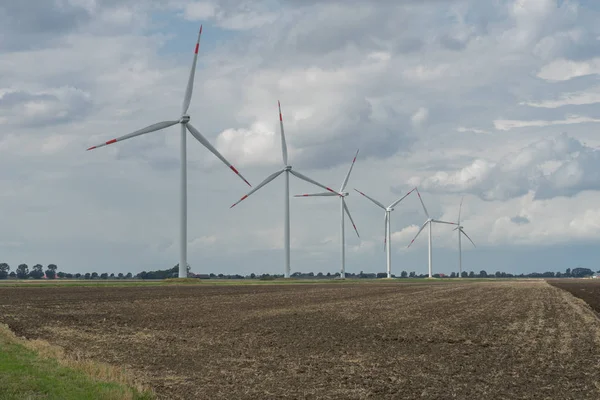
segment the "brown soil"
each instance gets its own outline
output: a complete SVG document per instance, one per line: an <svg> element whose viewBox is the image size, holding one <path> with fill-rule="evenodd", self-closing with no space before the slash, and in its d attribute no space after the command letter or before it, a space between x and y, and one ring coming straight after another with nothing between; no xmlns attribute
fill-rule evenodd
<svg viewBox="0 0 600 400"><path fill-rule="evenodd" d="M540 281L399 284L398 283L247 286L80 287L0 288L0 321L26 338L41 338L87 358L131 368L153 388L160 398L173 399L600 399L600 320L585 304L568 293Z"/></svg>
<svg viewBox="0 0 600 400"><path fill-rule="evenodd" d="M600 279L574 279L548 279L548 283L552 285L565 290L577 297L583 300L597 312L600 313Z"/></svg>

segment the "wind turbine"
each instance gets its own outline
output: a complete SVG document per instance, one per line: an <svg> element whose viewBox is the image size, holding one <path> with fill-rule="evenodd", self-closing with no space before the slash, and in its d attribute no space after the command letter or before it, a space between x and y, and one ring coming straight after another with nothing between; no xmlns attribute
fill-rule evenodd
<svg viewBox="0 0 600 400"><path fill-rule="evenodd" d="M283 173L285 173L284 210L285 208L284 229L285 261L285 278L290 278L290 222L289 199L289 179L290 173L298 178L322 188L338 196L338 193L331 189L292 169L292 166L288 164L287 146L284 133L282 116L280 102L278 101L280 124L280 130L284 168L267 177L267 178L230 207L232 208L247 198L252 194L276 178Z"/></svg>
<svg viewBox="0 0 600 400"><path fill-rule="evenodd" d="M297 195L294 196L297 197L330 196L338 196L340 200L341 218L341 269L340 276L343 280L345 277L345 213L347 214L359 238L360 236L344 199L350 194L348 192L344 192L359 151L357 150L356 154L352 162L349 170L338 193L329 192Z"/></svg>
<svg viewBox="0 0 600 400"><path fill-rule="evenodd" d="M385 223L384 221L385 229L384 248L387 252L387 277L391 279L391 231L390 227L391 213L394 209L394 207L398 204L411 193L417 188L414 188L402 197L391 204L390 206L386 207L378 201L370 197L364 193L355 189L354 190L370 200L385 211Z"/></svg>
<svg viewBox="0 0 600 400"><path fill-rule="evenodd" d="M192 65L183 102L181 116L178 120L165 121L156 123L131 133L89 148L86 150L91 150L115 143L141 135L163 129L177 124L181 124L181 145L180 202L180 252L179 271L178 275L181 279L187 277L187 188L186 133L186 127L192 135L196 139L225 164L245 182L250 186L248 182L209 142L204 136L189 123L191 117L187 114L190 104L192 95L194 79L199 47L202 30L202 25L199 32L197 41L195 47Z"/></svg>
<svg viewBox="0 0 600 400"><path fill-rule="evenodd" d="M461 226L460 222L461 210L464 197L463 198L462 196L461 201L459 208L458 221L458 225L454 230L454 231L458 231L458 236L459 258L459 278L461 277L462 273L462 256L461 237L461 233L465 235L469 241L473 244L474 247L476 247L474 243L464 230L463 226Z"/></svg>
<svg viewBox="0 0 600 400"><path fill-rule="evenodd" d="M416 189L418 196L427 217L427 219L408 246L407 248L411 246L414 241L425 227L425 226L429 225L429 238L428 242L429 244L428 249L429 263L429 267L428 272L429 278L432 278L432 228L431 223L440 223L453 225L457 225L456 223L443 221L434 219L430 217L422 199L418 189Z"/></svg>

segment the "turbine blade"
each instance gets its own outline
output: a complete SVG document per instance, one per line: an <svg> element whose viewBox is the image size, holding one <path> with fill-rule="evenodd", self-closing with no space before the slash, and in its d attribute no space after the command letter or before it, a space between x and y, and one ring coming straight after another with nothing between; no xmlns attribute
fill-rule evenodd
<svg viewBox="0 0 600 400"><path fill-rule="evenodd" d="M344 209L350 220L358 237L360 238L357 228L352 218L348 208L344 199L342 197L342 201Z"/></svg>
<svg viewBox="0 0 600 400"><path fill-rule="evenodd" d="M418 192L418 188L415 188L417 192L418 196L423 208L425 213L428 219L429 218L430 218L427 210L422 199L419 190Z"/></svg>
<svg viewBox="0 0 600 400"><path fill-rule="evenodd" d="M189 132L203 145L232 170L235 173L245 182L250 186L251 186L249 182L239 173L237 169L228 162L209 142L204 136L200 134L200 132L195 129L191 124L187 123L186 125Z"/></svg>
<svg viewBox="0 0 600 400"><path fill-rule="evenodd" d="M307 197L326 196L338 196L338 194L330 192L326 192L322 193L316 193L308 194L294 195L294 197Z"/></svg>
<svg viewBox="0 0 600 400"><path fill-rule="evenodd" d="M182 107L182 114L186 114L189 108L191 100L193 88L195 72L196 68L198 54L201 34L202 32L202 25L201 25L198 36L196 45L195 47L193 61L190 73Z"/></svg>
<svg viewBox="0 0 600 400"><path fill-rule="evenodd" d="M308 182L320 187L326 190L335 194L335 195L339 195L339 194L330 188L321 184L302 174L292 169L288 171L297 177Z"/></svg>
<svg viewBox="0 0 600 400"><path fill-rule="evenodd" d="M373 202L375 204L385 210L387 210L385 206L383 206L383 204L372 198L362 192L357 190L358 189L353 189L356 191Z"/></svg>
<svg viewBox="0 0 600 400"><path fill-rule="evenodd" d="M410 194L417 188L413 188L413 189L409 191L409 192L399 199L390 205L390 208L392 208L394 207Z"/></svg>
<svg viewBox="0 0 600 400"><path fill-rule="evenodd" d="M464 199L464 195L463 197L462 195L460 204L459 208L458 221L458 225L460 225L460 221L462 205Z"/></svg>
<svg viewBox="0 0 600 400"><path fill-rule="evenodd" d="M460 228L458 225L457 227L452 230L455 231L459 229Z"/></svg>
<svg viewBox="0 0 600 400"><path fill-rule="evenodd" d="M432 219L432 222L439 223L454 225L458 225L456 223L452 222L443 221L439 220Z"/></svg>
<svg viewBox="0 0 600 400"><path fill-rule="evenodd" d="M460 229L460 232L466 236L468 240L472 243L474 247L476 247L474 243L471 239L466 233L463 229Z"/></svg>
<svg viewBox="0 0 600 400"><path fill-rule="evenodd" d="M349 169L349 170L343 182L341 187L340 192L343 192L347 184L351 173L359 151L358 149L357 151Z"/></svg>
<svg viewBox="0 0 600 400"><path fill-rule="evenodd" d="M408 248L410 247L422 231L425 227L429 221L426 221L419 230L413 239L407 247Z"/></svg>
<svg viewBox="0 0 600 400"><path fill-rule="evenodd" d="M102 144L97 145L89 148L86 150L91 150L105 146L111 144L125 140L133 137L163 129L179 123L179 121L164 121L146 127L126 135L108 141Z"/></svg>
<svg viewBox="0 0 600 400"><path fill-rule="evenodd" d="M279 170L266 178L266 179L245 195L238 201L231 206L230 208L232 208L247 198L252 194L257 191L264 186L275 179L278 176L284 172L286 170Z"/></svg>
<svg viewBox="0 0 600 400"><path fill-rule="evenodd" d="M281 139L282 151L283 159L285 166L288 166L288 157L286 139L285 139L283 123L281 108L279 100L278 101L279 114L280 122L280 129Z"/></svg>

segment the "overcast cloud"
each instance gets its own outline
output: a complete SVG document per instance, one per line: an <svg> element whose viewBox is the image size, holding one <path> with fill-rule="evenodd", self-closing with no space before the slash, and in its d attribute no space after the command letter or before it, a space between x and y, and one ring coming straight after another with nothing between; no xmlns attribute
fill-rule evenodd
<svg viewBox="0 0 600 400"><path fill-rule="evenodd" d="M387 205L417 184L431 215L455 221L461 196L465 195L462 224L478 248L464 247L464 265L467 270L554 271L580 265L595 269L600 229L600 135L600 60L599 6L586 0L335 1L266 0L262 1L103 0L0 1L0 207L0 259L15 267L20 263L56 263L65 271L131 272L172 266L178 262L179 135L177 126L90 152L84 149L156 122L178 118L199 24L204 25L190 114L192 123L255 185L282 165L276 101L281 99L291 165L335 189L340 185L357 148L360 152L348 188L357 188ZM248 190L243 183L189 135L188 148L189 261L194 272L283 272L283 179L278 179L232 210L228 208ZM292 271L337 271L339 267L339 209L332 199L292 199ZM348 271L384 271L383 212L352 191L348 203L362 238L347 230ZM393 273L403 270L427 272L426 236L405 249L425 218L417 198L411 195L392 212ZM448 273L457 268L456 238L450 228L434 227L434 270ZM291 193L314 191L310 185L292 180Z"/></svg>

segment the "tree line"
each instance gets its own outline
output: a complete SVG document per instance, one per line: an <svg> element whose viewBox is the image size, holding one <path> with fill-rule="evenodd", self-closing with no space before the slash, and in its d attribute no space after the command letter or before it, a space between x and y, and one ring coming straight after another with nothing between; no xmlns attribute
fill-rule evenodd
<svg viewBox="0 0 600 400"><path fill-rule="evenodd" d="M30 270L28 264L20 264L12 272L8 263L0 263L0 280L5 279L82 279L133 279L133 273L122 274L124 273L113 274L104 273L98 274L97 272L87 273L68 273L57 271L58 268L56 264L50 264L45 267L43 265L39 264L34 265Z"/></svg>
<svg viewBox="0 0 600 400"><path fill-rule="evenodd" d="M29 270L28 264L20 264L13 272L7 263L0 263L0 280L5 279L106 279L159 279L176 278L178 274L178 264L169 269L152 271L143 271L135 275L131 273L99 273L95 272L87 273L71 273L57 272L57 264L49 264L45 268L40 264L35 265ZM522 278L579 278L591 276L595 273L591 269L578 267L573 269L568 268L564 272L546 272L540 273L536 272L525 274L514 274L497 271L493 273L487 273L484 269L477 273L473 271L458 273L453 271L450 275L442 274L433 274L435 278ZM283 278L284 274L258 274L252 273L247 275L233 274L192 274L188 264L187 269L189 277L204 279L251 279L270 280ZM297 279L330 279L339 277L341 273L303 272L295 272L290 276ZM383 272L377 273L366 273L362 271L358 273L346 272L346 278L355 279L371 279L386 278L387 274ZM427 278L428 274L417 274L413 271L402 271L399 276L391 275L396 278Z"/></svg>

